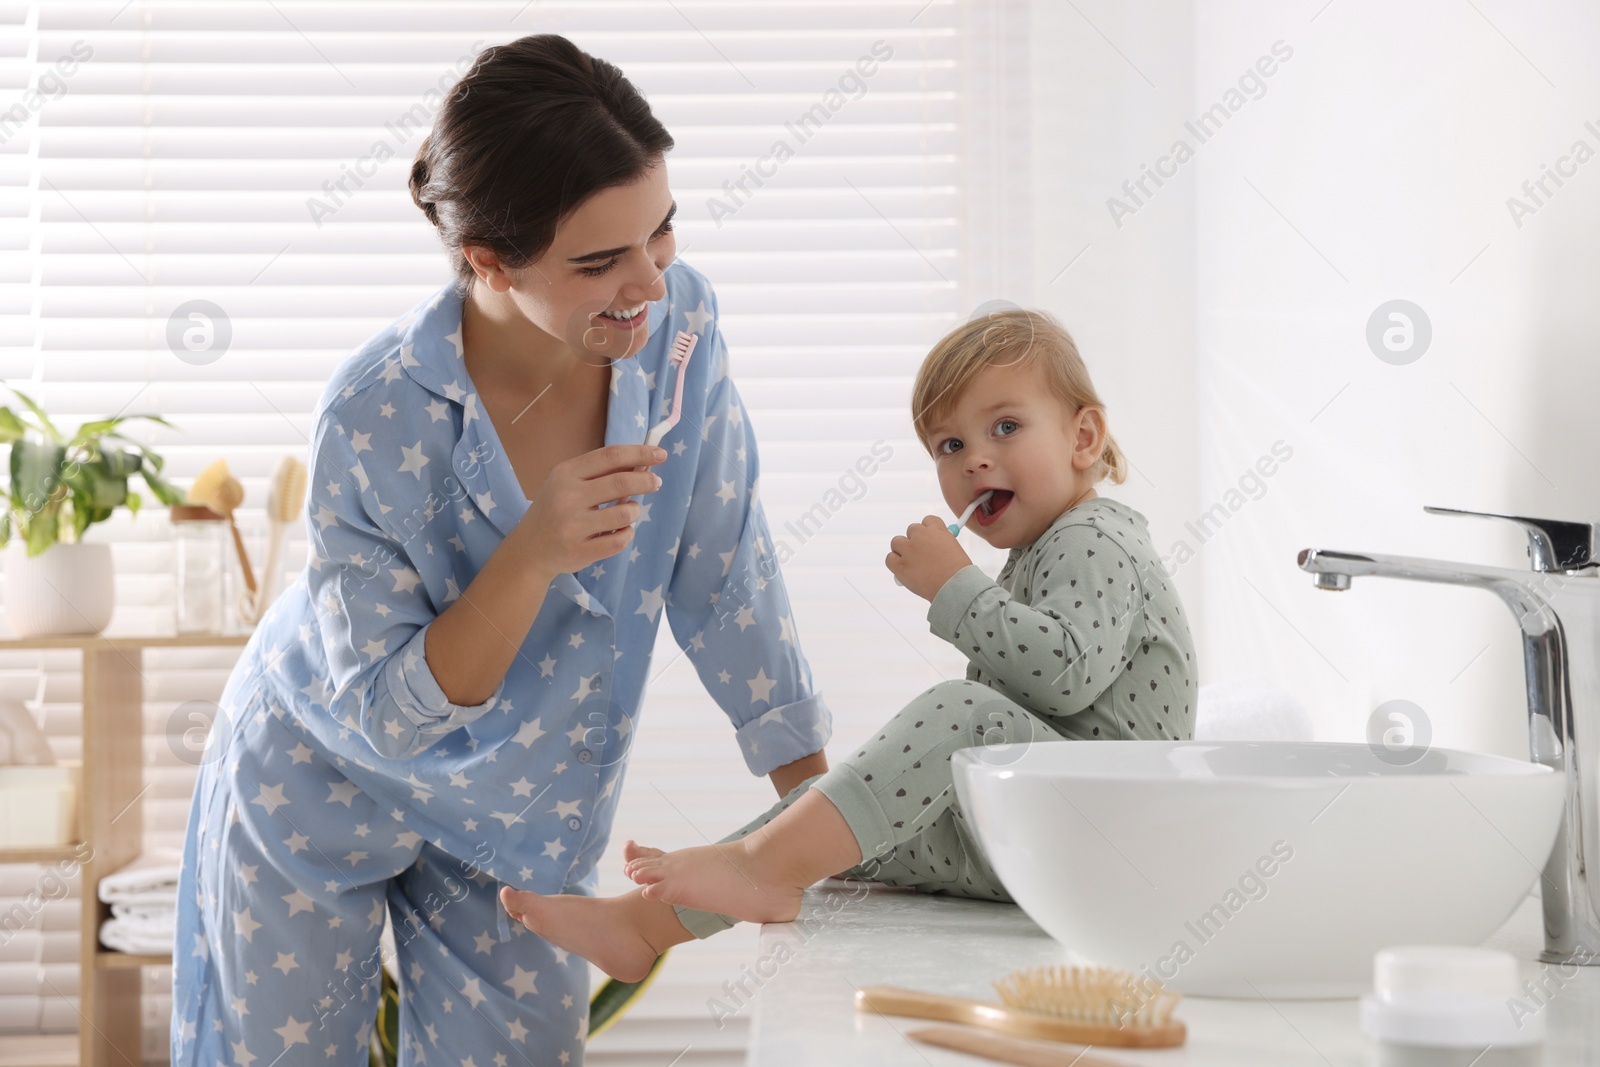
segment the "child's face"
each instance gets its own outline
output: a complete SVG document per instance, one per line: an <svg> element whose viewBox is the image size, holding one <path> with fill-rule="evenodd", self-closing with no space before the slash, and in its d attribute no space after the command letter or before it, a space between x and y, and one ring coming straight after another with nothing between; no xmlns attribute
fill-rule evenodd
<svg viewBox="0 0 1600 1067"><path fill-rule="evenodd" d="M1104 425L1098 409L1071 409L1048 387L1036 365L1029 363L985 367L957 400L952 410L930 428L929 443L945 502L958 517L985 488L1009 490L1011 495L997 492L989 503L1001 508L992 518L982 506L974 512L967 526L994 547L1007 549L1035 541L1066 509L1095 494L1089 474L1104 444Z"/></svg>

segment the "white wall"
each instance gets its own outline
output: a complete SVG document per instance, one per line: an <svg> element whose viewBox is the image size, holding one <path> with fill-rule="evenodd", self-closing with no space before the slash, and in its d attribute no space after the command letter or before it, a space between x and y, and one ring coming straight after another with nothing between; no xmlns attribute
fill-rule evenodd
<svg viewBox="0 0 1600 1067"><path fill-rule="evenodd" d="M1202 500L1214 502L1273 440L1287 441L1294 455L1198 554L1206 586L1207 676L1261 673L1296 691L1310 705L1322 740L1359 740L1371 709L1388 698L1409 698L1427 713L1436 744L1527 756L1519 635L1506 608L1484 592L1368 578L1337 598L1315 590L1293 561L1300 547L1317 546L1526 565L1520 533L1485 520L1424 515L1425 504L1583 520L1595 518L1594 419L1583 409L1595 382L1595 223L1600 212L1600 161L1590 161L1518 228L1505 201L1580 138L1600 150L1600 105L1592 53L1597 17L1576 3L1383 3L1315 0L1309 4L1207 3L1195 7L1195 109L1216 101L1278 39L1294 49L1261 99L1248 102L1195 158ZM1420 304L1433 324L1432 346L1409 365L1389 365L1368 350L1364 326L1376 306L1398 297Z"/></svg>
<svg viewBox="0 0 1600 1067"><path fill-rule="evenodd" d="M1108 411L1108 424L1135 468L1122 486L1103 483L1098 489L1144 513L1158 545L1164 545L1200 508L1195 328L1194 174L1186 173L1160 190L1134 215L1115 225L1105 202L1167 146L1188 114L1193 67L1192 16L1188 2L1130 5L1101 0L1070 3L1035 3L1032 8L1034 267L1032 303L1055 314L1074 336ZM1202 618L1204 593L1199 567L1177 568L1178 591L1193 621ZM1202 681L1210 680L1212 634L1194 625Z"/></svg>
<svg viewBox="0 0 1600 1067"><path fill-rule="evenodd" d="M1320 740L1360 740L1377 705L1401 697L1424 709L1436 744L1526 756L1526 725L1519 637L1506 608L1484 592L1368 578L1338 597L1315 590L1294 559L1308 545L1526 566L1521 534L1489 521L1424 515L1424 504L1582 520L1595 519L1595 421L1587 409L1598 382L1600 159L1589 160L1518 227L1506 201L1581 141L1600 153L1600 71L1591 58L1600 15L1573 2L1521 6L1503 2L1385 4L1363 0L1117 4L1104 0L1034 5L1035 302L1057 313L1077 337L1136 470L1126 486L1102 488L1145 512L1191 610L1203 683L1256 675L1291 690L1310 706ZM1418 303L1432 322L1432 344L1414 363L1392 366L1368 349L1365 324L1378 305L1398 297ZM1183 139L1194 154L1137 200L1121 190ZM1204 141L1184 126L1217 103L1236 108ZM1230 100L1227 94L1264 55L1272 72ZM1276 442L1290 457L1236 490ZM1188 525L1220 503L1209 532Z"/></svg>

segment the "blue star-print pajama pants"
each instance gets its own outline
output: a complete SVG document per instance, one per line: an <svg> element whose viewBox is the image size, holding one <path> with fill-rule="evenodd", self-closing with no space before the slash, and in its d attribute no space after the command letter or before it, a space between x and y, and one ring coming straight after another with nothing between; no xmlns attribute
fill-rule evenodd
<svg viewBox="0 0 1600 1067"><path fill-rule="evenodd" d="M380 985L380 940L386 911L392 919L401 1001L401 1064L497 1067L527 1063L581 1065L587 1029L589 965L513 923L510 941L500 942L499 885L474 865L426 843L302 741L272 708L259 675L231 679L220 706L238 708L233 718L217 717L187 831L199 839L198 863L210 870L182 870L179 893L194 895L201 884L223 887L217 899L199 899L200 931L179 929L175 952L199 956L202 966L176 971L172 1064L283 1067L310 1064L365 1065ZM284 755L326 784L327 797L315 826L303 814L292 822L280 798L265 789L255 798L235 794L228 765L263 752Z"/></svg>
<svg viewBox="0 0 1600 1067"><path fill-rule="evenodd" d="M768 810L724 838L724 842L739 839L767 824L809 789L818 789L836 806L856 836L863 862L836 876L979 899L1012 902L960 808L949 762L954 750L1011 742L1067 741L1047 720L979 682L959 679L940 682L911 701L854 754L799 784ZM697 938L706 938L738 922L725 914L674 906L680 922Z"/></svg>

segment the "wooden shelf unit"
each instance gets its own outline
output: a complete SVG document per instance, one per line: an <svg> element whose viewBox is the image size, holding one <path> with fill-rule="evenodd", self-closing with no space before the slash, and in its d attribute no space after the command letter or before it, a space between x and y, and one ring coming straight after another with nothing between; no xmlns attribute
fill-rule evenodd
<svg viewBox="0 0 1600 1067"><path fill-rule="evenodd" d="M76 844L67 846L47 847L0 848L0 864L13 864L32 863L47 864L75 859L78 853Z"/></svg>
<svg viewBox="0 0 1600 1067"><path fill-rule="evenodd" d="M190 647L242 647L251 636L247 634L90 635L26 638L0 637L0 651L20 650L79 649L82 654L82 753L78 797L78 837L91 848L81 865L79 963L79 1067L125 1067L142 1063L141 967L170 965L171 955L129 955L101 947L97 931L111 910L98 899L98 882L136 859L143 847L143 651L147 648ZM50 864L82 857L78 844L56 848L0 849L0 862Z"/></svg>

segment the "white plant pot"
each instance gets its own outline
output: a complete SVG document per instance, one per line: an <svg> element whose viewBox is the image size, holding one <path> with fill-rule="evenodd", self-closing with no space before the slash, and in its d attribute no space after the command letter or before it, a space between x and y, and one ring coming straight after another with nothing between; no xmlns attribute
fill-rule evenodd
<svg viewBox="0 0 1600 1067"><path fill-rule="evenodd" d="M110 621L114 607L114 573L111 546L103 543L55 543L34 558L28 558L25 544L14 536L5 549L5 617L11 631L19 637L50 636L99 633Z"/></svg>

